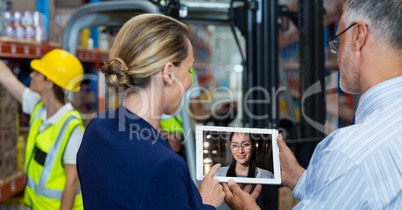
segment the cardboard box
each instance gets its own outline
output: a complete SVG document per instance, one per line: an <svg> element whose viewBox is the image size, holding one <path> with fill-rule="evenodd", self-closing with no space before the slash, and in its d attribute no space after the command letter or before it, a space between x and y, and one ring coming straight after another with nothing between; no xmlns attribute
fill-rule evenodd
<svg viewBox="0 0 402 210"><path fill-rule="evenodd" d="M17 0L16 0L12 0L12 11L28 11L32 12L36 11L36 1Z"/></svg>
<svg viewBox="0 0 402 210"><path fill-rule="evenodd" d="M3 180L8 178L14 175L19 172L18 171L17 160L16 151L8 151L1 154L0 155L0 180Z"/></svg>
<svg viewBox="0 0 402 210"><path fill-rule="evenodd" d="M77 8L83 5L85 1L81 0L68 0L70 1L62 0L55 0L54 3L55 3L55 7L70 8Z"/></svg>
<svg viewBox="0 0 402 210"><path fill-rule="evenodd" d="M13 97L9 91L3 86L0 85L0 127L10 126L14 127L18 126L16 125L17 121L18 103Z"/></svg>
<svg viewBox="0 0 402 210"><path fill-rule="evenodd" d="M9 94L9 92L5 87L0 84L0 104L2 104L2 100L4 99L7 99Z"/></svg>
<svg viewBox="0 0 402 210"><path fill-rule="evenodd" d="M11 105L7 106L4 106L0 105L0 127L12 126L15 127L17 126L17 119L18 111L16 102L15 101L11 103L8 103Z"/></svg>
<svg viewBox="0 0 402 210"><path fill-rule="evenodd" d="M17 162L17 126L18 104L11 94L4 86L0 86L0 179L4 179L14 174L18 171Z"/></svg>
<svg viewBox="0 0 402 210"><path fill-rule="evenodd" d="M7 126L5 127L0 127L0 153L1 153L7 152L16 149L17 137L17 130L15 126ZM0 158L1 158L1 154L0 154Z"/></svg>

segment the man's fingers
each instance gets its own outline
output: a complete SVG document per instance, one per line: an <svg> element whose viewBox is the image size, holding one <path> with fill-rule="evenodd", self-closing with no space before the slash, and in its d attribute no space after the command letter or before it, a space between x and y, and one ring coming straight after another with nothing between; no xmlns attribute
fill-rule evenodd
<svg viewBox="0 0 402 210"><path fill-rule="evenodd" d="M248 193L250 193L252 188L253 188L253 185L249 184L245 185L245 187L243 188L243 192L244 191Z"/></svg>
<svg viewBox="0 0 402 210"><path fill-rule="evenodd" d="M223 191L224 191L226 196L224 197L228 196L232 196L232 193L229 188L227 184L228 183L222 183L223 187Z"/></svg>
<svg viewBox="0 0 402 210"><path fill-rule="evenodd" d="M252 197L256 200L258 197L262 189L262 185L261 184L257 184L252 193L251 194Z"/></svg>
<svg viewBox="0 0 402 210"><path fill-rule="evenodd" d="M283 151L289 149L286 144L286 143L283 138L282 134L281 134L279 135L278 136L277 140L278 146L280 151Z"/></svg>
<svg viewBox="0 0 402 210"><path fill-rule="evenodd" d="M221 164L219 163L217 164L216 164L213 166L205 177L206 178L212 179L215 175L217 171L221 166Z"/></svg>
<svg viewBox="0 0 402 210"><path fill-rule="evenodd" d="M241 189L239 185L233 180L229 180L227 184L228 184L229 187L231 192L235 194L237 192L241 191Z"/></svg>
<svg viewBox="0 0 402 210"><path fill-rule="evenodd" d="M247 185L243 188L243 192L244 191L248 193L252 195L251 196L255 199L257 199L262 189L262 185L261 184L253 185L249 184ZM255 187L252 193L250 193L253 187L254 187L255 185Z"/></svg>

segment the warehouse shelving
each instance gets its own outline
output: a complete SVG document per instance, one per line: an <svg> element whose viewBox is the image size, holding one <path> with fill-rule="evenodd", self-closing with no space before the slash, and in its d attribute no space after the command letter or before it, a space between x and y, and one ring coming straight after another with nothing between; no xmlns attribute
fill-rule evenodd
<svg viewBox="0 0 402 210"><path fill-rule="evenodd" d="M28 59L33 59L42 57L45 53L51 50L56 48L60 48L60 46L53 45L48 42L38 43L34 43L11 40L3 41L5 40L0 40L0 58L5 58ZM91 50L79 48L76 51L76 55L79 60L83 62L87 62L92 63L99 65L100 63L108 58L108 53L95 48Z"/></svg>
<svg viewBox="0 0 402 210"><path fill-rule="evenodd" d="M20 192L24 189L25 185L25 174L21 172L5 180L0 180L0 202L2 202L8 198Z"/></svg>

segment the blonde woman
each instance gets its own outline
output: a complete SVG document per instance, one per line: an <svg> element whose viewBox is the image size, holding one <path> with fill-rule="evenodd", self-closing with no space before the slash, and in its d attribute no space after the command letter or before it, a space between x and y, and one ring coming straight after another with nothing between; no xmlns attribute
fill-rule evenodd
<svg viewBox="0 0 402 210"><path fill-rule="evenodd" d="M87 127L78 155L78 170L83 192L84 208L89 209L214 209L222 203L224 196L222 188L213 177L220 165L215 166L201 183L198 190L194 184L184 160L172 150L167 141L160 134L160 122L162 114L174 115L178 112L183 94L191 85L190 69L194 62L192 46L189 40L186 26L176 20L166 16L155 14L141 14L127 21L120 30L110 51L109 59L101 69L105 76L108 84L124 95L124 100L116 110L99 114Z"/></svg>

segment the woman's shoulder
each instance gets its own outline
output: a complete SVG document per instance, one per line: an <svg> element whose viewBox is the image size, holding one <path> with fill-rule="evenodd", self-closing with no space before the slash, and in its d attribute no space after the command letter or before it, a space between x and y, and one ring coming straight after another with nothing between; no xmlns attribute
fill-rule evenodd
<svg viewBox="0 0 402 210"><path fill-rule="evenodd" d="M267 170L261 168L257 168L258 171L256 179L257 178L272 178L274 177L273 173Z"/></svg>
<svg viewBox="0 0 402 210"><path fill-rule="evenodd" d="M176 154L167 152L163 152L156 156L152 156L148 153L146 158L141 165L142 168L139 168L138 163L131 166L134 167L138 170L139 169L144 172L142 173L148 174L147 177L152 179L148 180L162 179L160 178L166 179L171 181L174 180L178 181L178 180L182 181L185 177L189 178L190 174L186 163L183 158Z"/></svg>

